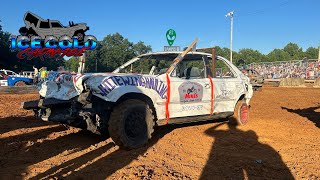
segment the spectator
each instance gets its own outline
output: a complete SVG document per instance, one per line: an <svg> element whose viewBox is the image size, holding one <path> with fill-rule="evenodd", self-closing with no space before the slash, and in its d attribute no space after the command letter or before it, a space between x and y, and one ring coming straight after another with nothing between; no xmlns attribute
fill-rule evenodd
<svg viewBox="0 0 320 180"><path fill-rule="evenodd" d="M47 69L46 67L42 67L40 70L40 78L42 82L46 80L48 74Z"/></svg>
<svg viewBox="0 0 320 180"><path fill-rule="evenodd" d="M281 62L268 62L256 64L251 64L247 67L254 69L261 75L265 78L276 78L274 79L281 78L304 78L311 79L320 78L320 61L311 61L306 58L303 58L305 59L299 61Z"/></svg>
<svg viewBox="0 0 320 180"><path fill-rule="evenodd" d="M65 70L66 69L62 66L59 66L57 69L59 73L66 74L70 74L70 72Z"/></svg>
<svg viewBox="0 0 320 180"><path fill-rule="evenodd" d="M58 72L64 72L65 70L63 66L60 66L57 68Z"/></svg>
<svg viewBox="0 0 320 180"><path fill-rule="evenodd" d="M34 71L33 80L35 85L38 81L38 74L39 72L38 67L37 69L34 65L33 67Z"/></svg>

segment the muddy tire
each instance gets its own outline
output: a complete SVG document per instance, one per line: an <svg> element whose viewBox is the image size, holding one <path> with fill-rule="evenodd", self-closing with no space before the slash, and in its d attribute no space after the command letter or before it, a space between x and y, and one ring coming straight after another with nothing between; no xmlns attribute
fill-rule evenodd
<svg viewBox="0 0 320 180"><path fill-rule="evenodd" d="M244 101L240 100L241 101L238 101L235 107L233 116L231 118L235 120L238 125L244 125L248 123L249 117L249 107Z"/></svg>
<svg viewBox="0 0 320 180"><path fill-rule="evenodd" d="M23 81L17 81L15 84L15 86L26 86L26 83Z"/></svg>
<svg viewBox="0 0 320 180"><path fill-rule="evenodd" d="M155 117L151 108L144 102L140 100L133 99L129 99L124 101L115 107L111 113L108 125L108 128L110 136L115 143L122 148L128 149L132 149L140 147L147 143L151 137L154 130L155 121Z"/></svg>

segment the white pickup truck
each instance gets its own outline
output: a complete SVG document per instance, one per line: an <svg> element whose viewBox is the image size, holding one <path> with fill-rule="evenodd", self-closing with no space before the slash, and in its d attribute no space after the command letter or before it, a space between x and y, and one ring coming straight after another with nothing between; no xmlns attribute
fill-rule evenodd
<svg viewBox="0 0 320 180"><path fill-rule="evenodd" d="M41 96L39 100L22 103L23 108L33 110L42 120L59 122L86 129L98 134L110 135L114 142L121 147L128 148L136 148L146 144L151 137L155 126L177 123L184 123L231 117L237 119L240 124L244 124L248 121L249 109L249 102L252 97L253 93L249 78L242 74L239 69L223 57L217 56L212 60L212 54L200 52L193 52L189 51L181 52L160 52L144 54L129 61L110 73L104 73L69 75L62 74L54 81L44 82L39 92Z"/></svg>

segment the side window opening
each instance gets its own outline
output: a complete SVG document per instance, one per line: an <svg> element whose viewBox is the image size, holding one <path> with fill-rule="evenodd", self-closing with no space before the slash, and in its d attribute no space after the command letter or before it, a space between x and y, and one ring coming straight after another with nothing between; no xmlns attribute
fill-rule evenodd
<svg viewBox="0 0 320 180"><path fill-rule="evenodd" d="M234 72L233 71L229 66L230 65L226 64L223 60L216 59L215 62L215 78L234 78L236 77ZM212 60L210 60L212 59L208 60L208 63L211 70L212 64Z"/></svg>
<svg viewBox="0 0 320 180"><path fill-rule="evenodd" d="M134 62L123 69L120 70L120 73L132 73L141 74L160 75L166 73L167 70L171 64L171 61L164 60L148 59L141 59L139 60Z"/></svg>
<svg viewBox="0 0 320 180"><path fill-rule="evenodd" d="M50 28L49 22L43 21L41 21L40 24L40 28Z"/></svg>
<svg viewBox="0 0 320 180"><path fill-rule="evenodd" d="M235 76L233 71L231 69L225 62L221 60L217 60L216 63L216 78L233 78L237 77Z"/></svg>
<svg viewBox="0 0 320 180"><path fill-rule="evenodd" d="M153 74L156 75L158 75L165 74L168 69L172 63L172 61L165 60L161 60L157 62L159 63L157 64L155 64L155 69Z"/></svg>
<svg viewBox="0 0 320 180"><path fill-rule="evenodd" d="M176 76L183 79L194 79L205 78L206 74L205 72L204 63L203 59L197 59L199 60L194 60L182 61L178 64L172 76Z"/></svg>
<svg viewBox="0 0 320 180"><path fill-rule="evenodd" d="M52 28L62 28L62 25L61 24L56 22L52 22L51 24Z"/></svg>

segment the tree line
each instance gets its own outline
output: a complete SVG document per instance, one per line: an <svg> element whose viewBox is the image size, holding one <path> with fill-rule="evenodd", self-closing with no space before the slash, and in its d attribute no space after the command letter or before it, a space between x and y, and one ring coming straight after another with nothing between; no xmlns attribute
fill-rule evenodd
<svg viewBox="0 0 320 180"><path fill-rule="evenodd" d="M152 47L141 41L134 43L129 40L118 33L108 35L98 42L96 49L85 52L86 61L85 72L110 72L122 64L136 56L152 51ZM54 58L43 60L38 58L30 60L21 60L16 57L17 52L12 52L9 48L10 44L9 41L10 33L3 31L1 24L0 25L0 68L13 70L17 72L24 71L31 71L33 65L39 68L44 66L49 70L56 70L60 65L71 71L77 72L79 64L79 57L73 57L68 60ZM244 48L233 52L233 58L235 63L240 62L239 60L243 61L247 64L255 62L272 62L276 61L299 60L304 58L313 59L318 59L318 49L314 47L308 47L305 51L295 43L290 42L283 49L275 49L267 54L263 54L257 50L249 48ZM217 55L222 56L228 59L230 56L230 48L215 46L216 52Z"/></svg>
<svg viewBox="0 0 320 180"><path fill-rule="evenodd" d="M237 52L233 51L233 58L236 63L240 60L244 61L247 65L248 64L255 62L267 62L282 61L297 60L301 60L304 58L313 59L317 59L318 57L318 48L312 47L307 48L305 51L295 43L294 43L289 42L285 47L281 49L275 49L273 50L269 53L265 55L258 51L250 48L245 48L241 49ZM220 48L218 45L214 48L216 49L216 53L217 55L222 56L228 59L229 59L230 55L230 49L228 48Z"/></svg>
<svg viewBox="0 0 320 180"><path fill-rule="evenodd" d="M103 40L98 42L96 49L88 51L85 54L86 63L85 66L85 72L111 72L118 67L123 64L127 61L141 54L153 51L150 45L145 45L144 42L140 41L137 43L130 42L127 38L125 38L119 33L114 34L110 34L106 36ZM66 61L66 66L70 71L74 71L76 72L79 65L79 57L73 57Z"/></svg>

